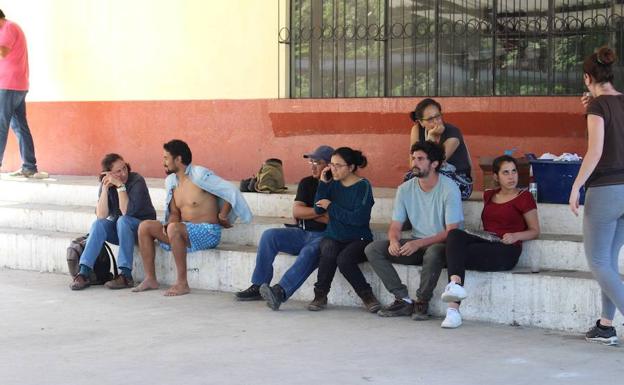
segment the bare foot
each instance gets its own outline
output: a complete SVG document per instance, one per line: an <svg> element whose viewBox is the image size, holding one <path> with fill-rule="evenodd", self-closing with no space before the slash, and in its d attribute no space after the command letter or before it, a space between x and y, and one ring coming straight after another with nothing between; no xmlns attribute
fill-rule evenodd
<svg viewBox="0 0 624 385"><path fill-rule="evenodd" d="M141 292L150 290L154 290L159 288L159 283L155 280L147 279L142 282L136 287L132 289L132 292Z"/></svg>
<svg viewBox="0 0 624 385"><path fill-rule="evenodd" d="M187 283L183 283L185 284L176 284L172 286L167 290L165 291L164 296L177 296L184 295L190 293L190 288Z"/></svg>

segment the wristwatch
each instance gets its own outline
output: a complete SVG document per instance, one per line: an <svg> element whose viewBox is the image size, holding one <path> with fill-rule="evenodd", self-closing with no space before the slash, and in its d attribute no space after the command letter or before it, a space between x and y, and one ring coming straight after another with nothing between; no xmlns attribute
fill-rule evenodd
<svg viewBox="0 0 624 385"><path fill-rule="evenodd" d="M117 186L117 192L125 192L127 191L126 188L125 184L121 184L118 188Z"/></svg>

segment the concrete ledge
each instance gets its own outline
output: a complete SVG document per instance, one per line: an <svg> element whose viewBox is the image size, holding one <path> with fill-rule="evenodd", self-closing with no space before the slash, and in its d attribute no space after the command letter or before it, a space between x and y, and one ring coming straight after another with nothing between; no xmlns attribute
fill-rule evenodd
<svg viewBox="0 0 624 385"><path fill-rule="evenodd" d="M0 242L3 246L0 249L0 266L15 269L29 270L58 273L67 273L66 251L72 239L85 234L83 233L63 233L51 231L29 230L10 228L0 228Z"/></svg>
<svg viewBox="0 0 624 385"><path fill-rule="evenodd" d="M511 272L486 273L469 271L466 278L466 288L470 295L462 306L462 315L467 319L509 324L513 323L560 330L583 331L600 313L600 299L598 286L588 273L564 271L544 271L538 274L532 274L525 269L519 268ZM53 272L67 272L65 250L70 240L79 234L8 229L0 229L0 243L7 246L0 249L0 266L17 269ZM223 244L218 249L188 254L188 272L190 285L195 288L233 292L247 287L255 264L255 247ZM338 273L332 287L330 303L335 305L360 306L360 301L342 276ZM175 270L171 254L157 248L157 272L161 283L170 284L175 280ZM396 265L397 270L409 289L410 294L414 295L419 283L419 267ZM385 304L390 303L393 298L384 288L367 263L361 267L373 288ZM432 313L439 316L443 314L446 305L440 302L439 297L446 283L446 272L442 273L432 301ZM274 264L276 282L291 265L293 256L279 254ZM294 299L309 301L313 296L313 284L316 278L314 273L295 295ZM135 278L142 279L143 273L140 258L135 249Z"/></svg>
<svg viewBox="0 0 624 385"><path fill-rule="evenodd" d="M5 227L79 233L86 233L95 219L93 206L67 206L37 203L24 203L4 202L0 201L0 227ZM536 259L540 268L549 269L588 270L582 243L582 237L577 235L564 235L542 234L541 239L525 242L523 248L523 253L519 262L519 267L529 267L532 263L531 259ZM281 227L291 219L283 218L255 216L250 224L237 223L233 228L222 231L222 241L228 243L257 246L263 232L268 229ZM387 239L387 233L388 223L371 223L374 240ZM624 270L624 258L620 258L620 267ZM164 216L163 211L158 211L159 219ZM405 237L409 237L409 233L405 233Z"/></svg>
<svg viewBox="0 0 624 385"><path fill-rule="evenodd" d="M94 207L96 201L98 186L96 177L60 176L53 176L49 179L43 180L21 179L0 179L0 201L35 204L35 203L61 205ZM582 214L578 217L571 214L567 205L539 204L538 212L543 233L582 235ZM291 184L287 193L280 194L243 193L254 215L259 216L282 217L288 218L292 216L292 204L297 187ZM387 188L374 188L375 202L372 212L372 221L378 223L389 223L391 218L395 189ZM480 218L482 207L482 203L478 201L465 201L464 205L465 225L470 228L478 228L480 224ZM147 180L154 206L158 209L164 209L165 192L164 187L164 179L148 178ZM237 186L237 182L232 183Z"/></svg>
<svg viewBox="0 0 624 385"><path fill-rule="evenodd" d="M539 240L526 242L517 268L511 272L488 273L468 272L466 287L470 295L462 306L463 318L501 323L528 325L562 330L583 331L599 315L600 299L598 286L587 271L581 236L581 217L574 217L565 205L539 204L539 211L543 234ZM93 220L97 186L97 177L58 176L48 180L0 179L0 261L0 266L18 269L52 272L67 272L66 249L71 239L87 232ZM244 194L256 218L249 224L239 224L223 233L223 242L218 249L188 254L189 283L196 288L233 292L247 287L255 264L256 248L261 235L266 229L278 227L290 217L296 186L290 186L288 193L271 195L250 193ZM374 192L376 203L372 212L374 239L385 239L396 189L376 188ZM337 273L330 296L330 303L336 305L360 306L360 301L341 275ZM176 275L171 255L157 248L157 270L162 283L172 283ZM397 269L413 296L419 283L420 267L396 265ZM480 201L463 202L467 228L478 228L482 206ZM361 267L375 291L386 304L393 300L366 262ZM164 179L147 179L155 206L162 209L164 202ZM446 306L438 298L446 283L445 271L438 284L431 307L432 314L442 315ZM279 254L274 264L276 282L291 264L294 257ZM317 275L312 275L293 298L309 302L313 295L312 287ZM139 254L135 248L135 277L141 279L143 275ZM535 263L540 266L541 274L531 274L528 267ZM624 267L624 258L620 258L620 267Z"/></svg>

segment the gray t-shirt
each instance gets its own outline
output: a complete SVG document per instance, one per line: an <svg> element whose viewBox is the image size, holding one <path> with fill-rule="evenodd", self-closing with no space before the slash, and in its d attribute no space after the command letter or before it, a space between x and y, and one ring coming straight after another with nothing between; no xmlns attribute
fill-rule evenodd
<svg viewBox="0 0 624 385"><path fill-rule="evenodd" d="M412 236L417 239L432 236L445 230L447 224L459 223L461 228L464 219L460 192L456 184L449 178L443 175L439 175L439 180L434 189L428 192L423 191L418 182L419 178L414 178L401 184L397 189L392 217L392 221L405 222L408 217L412 225Z"/></svg>
<svg viewBox="0 0 624 385"><path fill-rule="evenodd" d="M126 215L134 217L141 220L156 219L156 212L151 201L148 188L144 179L141 175L135 172L130 172L127 180L125 184L129 200ZM110 186L108 195L109 215L109 219L115 220L122 215L119 205L119 198L116 188ZM100 189L97 196L100 197L102 185L100 183Z"/></svg>

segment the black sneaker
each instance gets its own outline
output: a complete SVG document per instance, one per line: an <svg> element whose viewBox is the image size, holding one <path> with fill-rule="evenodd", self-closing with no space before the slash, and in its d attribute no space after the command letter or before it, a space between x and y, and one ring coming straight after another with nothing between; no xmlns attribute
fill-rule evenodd
<svg viewBox="0 0 624 385"><path fill-rule="evenodd" d="M280 305L285 301L285 294L283 288L279 285L275 285L272 287L265 283L260 286L260 293L263 299L267 301L267 306L275 311L279 310Z"/></svg>
<svg viewBox="0 0 624 385"><path fill-rule="evenodd" d="M603 326L599 326L600 320L596 321L596 325L591 328L585 335L586 340L592 342L598 342L608 346L613 346L618 345L618 340L615 328L611 326L607 327Z"/></svg>
<svg viewBox="0 0 624 385"><path fill-rule="evenodd" d="M414 304L414 310L411 316L411 319L417 321L427 320L431 318L428 312L428 302L419 300L416 300Z"/></svg>
<svg viewBox="0 0 624 385"><path fill-rule="evenodd" d="M401 299L396 299L391 305L378 311L377 314L382 317L388 317L409 316L412 314L414 307L413 303L409 303Z"/></svg>
<svg viewBox="0 0 624 385"><path fill-rule="evenodd" d="M262 297L259 290L260 286L258 285L252 284L250 287L245 290L236 293L235 295L237 300L240 301L251 301L262 300Z"/></svg>

